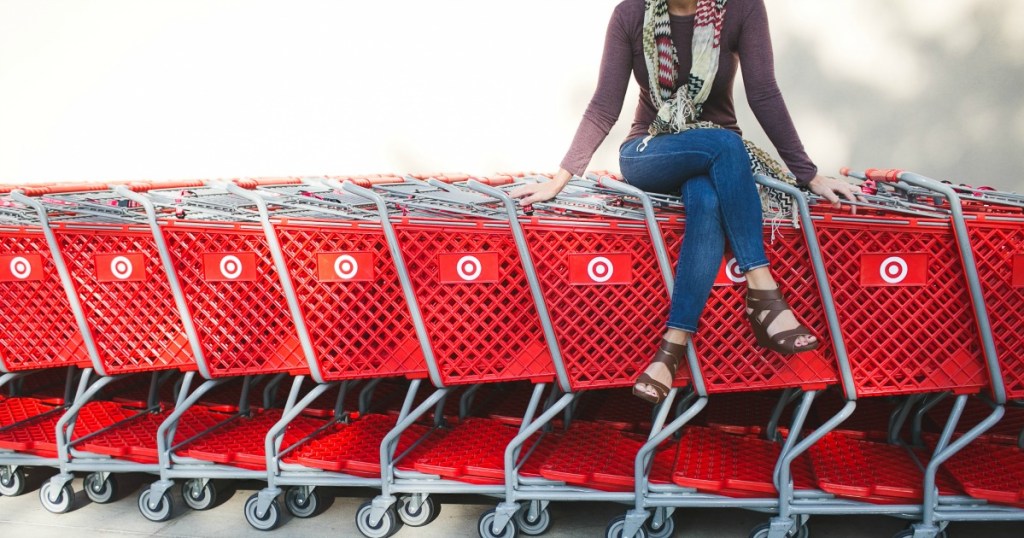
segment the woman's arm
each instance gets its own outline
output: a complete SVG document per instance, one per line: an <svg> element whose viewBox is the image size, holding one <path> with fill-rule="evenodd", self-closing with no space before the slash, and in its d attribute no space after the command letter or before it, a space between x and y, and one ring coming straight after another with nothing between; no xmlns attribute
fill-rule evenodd
<svg viewBox="0 0 1024 538"><path fill-rule="evenodd" d="M552 181L523 186L510 192L511 197L522 198L523 205L545 201L557 195L573 175L582 175L596 150L605 139L620 115L632 70L632 47L631 38L624 22L624 7L621 3L613 14L607 29L597 86L568 151L562 161L560 169Z"/></svg>

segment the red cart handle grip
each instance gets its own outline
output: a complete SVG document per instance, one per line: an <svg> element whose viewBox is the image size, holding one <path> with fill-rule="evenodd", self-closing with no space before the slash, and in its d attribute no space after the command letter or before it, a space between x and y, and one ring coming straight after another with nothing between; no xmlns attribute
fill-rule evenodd
<svg viewBox="0 0 1024 538"><path fill-rule="evenodd" d="M202 187L206 183L202 180L165 180L167 181L136 182L125 185L126 188L134 192L147 192L151 190L170 189L184 189Z"/></svg>
<svg viewBox="0 0 1024 538"><path fill-rule="evenodd" d="M258 187L267 186L297 185L302 183L301 178L292 177L266 177L262 178L245 178L233 180L233 183L245 189L254 189Z"/></svg>
<svg viewBox="0 0 1024 538"><path fill-rule="evenodd" d="M358 186L365 188L371 188L375 185L377 185L404 183L405 179L395 176L366 176L362 177L351 177L347 179Z"/></svg>
<svg viewBox="0 0 1024 538"><path fill-rule="evenodd" d="M21 189L23 194L27 196L34 197L56 194L62 194L82 192L99 191L106 190L109 186L104 183L70 183L54 185L33 187L28 187Z"/></svg>
<svg viewBox="0 0 1024 538"><path fill-rule="evenodd" d="M474 178L479 182L489 186L496 187L513 183L517 179L510 175L495 175L497 176L492 176L480 178Z"/></svg>
<svg viewBox="0 0 1024 538"><path fill-rule="evenodd" d="M903 170L895 169L879 169L871 168L863 171L863 176L867 179L879 182L894 183L899 182L899 177L903 172ZM845 167L840 170L841 175L849 177L851 175L851 171L849 167Z"/></svg>

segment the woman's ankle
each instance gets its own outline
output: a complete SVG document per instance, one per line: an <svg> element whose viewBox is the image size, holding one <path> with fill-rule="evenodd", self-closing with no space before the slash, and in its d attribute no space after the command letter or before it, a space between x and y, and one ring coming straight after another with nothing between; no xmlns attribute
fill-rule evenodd
<svg viewBox="0 0 1024 538"><path fill-rule="evenodd" d="M670 328L666 330L663 336L664 340L672 344L687 344L691 333L680 329Z"/></svg>
<svg viewBox="0 0 1024 538"><path fill-rule="evenodd" d="M758 290L770 290L777 289L778 285L771 273L769 267L762 267L746 272L745 276L748 288Z"/></svg>

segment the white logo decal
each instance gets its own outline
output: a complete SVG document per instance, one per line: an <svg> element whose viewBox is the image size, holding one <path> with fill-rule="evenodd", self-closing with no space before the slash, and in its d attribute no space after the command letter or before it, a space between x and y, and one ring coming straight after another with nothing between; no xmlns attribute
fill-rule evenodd
<svg viewBox="0 0 1024 538"><path fill-rule="evenodd" d="M591 280L598 283L602 283L608 281L612 276L614 271L614 267L611 261L607 257L599 256L592 259L587 266L587 273Z"/></svg>
<svg viewBox="0 0 1024 538"><path fill-rule="evenodd" d="M482 265L478 258L470 254L459 259L456 266L456 270L459 277L466 281L473 281L480 277L482 272Z"/></svg>
<svg viewBox="0 0 1024 538"><path fill-rule="evenodd" d="M880 267L880 275L883 280L890 284L896 284L901 282L907 278L909 270L907 262L902 258L898 256L892 256L884 260Z"/></svg>
<svg viewBox="0 0 1024 538"><path fill-rule="evenodd" d="M346 254L337 257L334 264L334 271L339 278L346 280L352 279L357 275L359 268L358 264L355 258Z"/></svg>
<svg viewBox="0 0 1024 538"><path fill-rule="evenodd" d="M222 258L219 266L221 274L228 279L237 279L242 273L242 264L239 258L233 255L227 255Z"/></svg>
<svg viewBox="0 0 1024 538"><path fill-rule="evenodd" d="M124 280L128 278L132 275L134 269L130 260L124 256L117 256L112 259L110 266L110 269L113 276L121 280Z"/></svg>
<svg viewBox="0 0 1024 538"><path fill-rule="evenodd" d="M12 274L15 277L23 280L28 278L31 274L32 270L30 262L26 258L18 256L12 259L9 266Z"/></svg>
<svg viewBox="0 0 1024 538"><path fill-rule="evenodd" d="M737 258L731 258L726 265L726 275L728 279L734 283L742 283L746 281L746 278L739 268Z"/></svg>

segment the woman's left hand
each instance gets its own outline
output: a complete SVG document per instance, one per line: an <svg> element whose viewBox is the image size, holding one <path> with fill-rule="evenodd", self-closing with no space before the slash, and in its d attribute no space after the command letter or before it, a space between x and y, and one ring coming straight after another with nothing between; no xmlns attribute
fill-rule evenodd
<svg viewBox="0 0 1024 538"><path fill-rule="evenodd" d="M807 185L812 192L828 200L834 208L838 209L841 204L841 198L845 199L851 202L861 201L865 201L861 195L861 191L860 187L853 185L847 181L831 177L824 176L819 174L814 177Z"/></svg>

